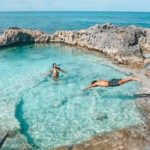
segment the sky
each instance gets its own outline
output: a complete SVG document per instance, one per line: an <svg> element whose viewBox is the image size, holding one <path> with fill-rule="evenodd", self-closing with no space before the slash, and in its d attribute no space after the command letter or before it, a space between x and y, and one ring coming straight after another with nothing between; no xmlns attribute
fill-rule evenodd
<svg viewBox="0 0 150 150"><path fill-rule="evenodd" d="M150 0L0 0L0 11L131 11L146 12L150 12Z"/></svg>

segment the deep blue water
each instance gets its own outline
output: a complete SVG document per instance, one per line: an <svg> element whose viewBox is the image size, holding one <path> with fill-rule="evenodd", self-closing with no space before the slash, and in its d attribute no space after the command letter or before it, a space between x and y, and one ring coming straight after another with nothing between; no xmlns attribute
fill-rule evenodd
<svg viewBox="0 0 150 150"><path fill-rule="evenodd" d="M135 25L145 27L150 27L150 13L130 12L0 12L0 29L5 29L9 27L16 26L20 27L25 28L39 29L48 32L53 32L57 30L76 30L90 27L91 26L97 24L108 23L112 23L118 25L124 26L131 25Z"/></svg>

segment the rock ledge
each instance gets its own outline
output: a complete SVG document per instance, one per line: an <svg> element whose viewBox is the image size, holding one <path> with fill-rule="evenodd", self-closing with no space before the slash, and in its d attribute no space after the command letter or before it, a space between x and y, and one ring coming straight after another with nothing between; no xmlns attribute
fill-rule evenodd
<svg viewBox="0 0 150 150"><path fill-rule="evenodd" d="M0 37L0 48L7 46L10 46L16 44L40 43L65 43L71 45L75 45L87 48L91 50L95 50L100 52L104 54L105 56L109 57L115 61L119 64L129 65L136 66L144 66L144 53L146 52L150 52L150 29L137 27L135 26L122 27L116 26L109 24L105 24L101 25L97 25L87 29L78 31L59 31L52 34L51 35L40 31L36 30L21 29L16 27L14 28L10 28L3 33Z"/></svg>

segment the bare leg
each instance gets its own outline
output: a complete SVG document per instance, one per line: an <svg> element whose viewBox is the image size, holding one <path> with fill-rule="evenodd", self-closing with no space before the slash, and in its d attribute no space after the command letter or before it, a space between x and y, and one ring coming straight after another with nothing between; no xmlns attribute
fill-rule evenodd
<svg viewBox="0 0 150 150"><path fill-rule="evenodd" d="M124 79L123 79L119 81L120 86L121 85L131 81L140 81L140 79L136 77L129 77Z"/></svg>
<svg viewBox="0 0 150 150"><path fill-rule="evenodd" d="M53 79L55 81L56 81L60 78L58 76L54 76Z"/></svg>

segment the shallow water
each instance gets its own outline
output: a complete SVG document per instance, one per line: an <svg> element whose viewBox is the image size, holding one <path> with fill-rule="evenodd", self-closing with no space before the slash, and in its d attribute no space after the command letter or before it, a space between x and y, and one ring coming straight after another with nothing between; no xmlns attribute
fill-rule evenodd
<svg viewBox="0 0 150 150"><path fill-rule="evenodd" d="M25 137L27 139L28 143L33 145L33 147L38 148L45 149L62 145L69 145L86 140L99 133L106 132L129 126L136 125L142 123L138 110L136 107L134 93L139 89L140 84L136 82L131 82L119 87L111 88L96 88L83 92L81 89L88 85L91 81L99 79L108 79L126 77L127 75L119 71L115 68L111 66L103 59L98 57L98 54L92 55L87 52L84 52L77 48L59 45L30 45L28 46L16 47L5 50L0 52L0 92L1 90L0 105L3 107L7 107L7 110L0 114L0 118L5 121L0 123L2 127L4 122L6 122L9 117L6 115L11 115L11 119L16 118L21 128L21 132ZM55 61L60 67L66 71L66 74L61 73L59 81L54 81L50 78L45 77L43 74L49 71ZM14 125L12 121L10 125ZM6 124L5 128L9 128Z"/></svg>

